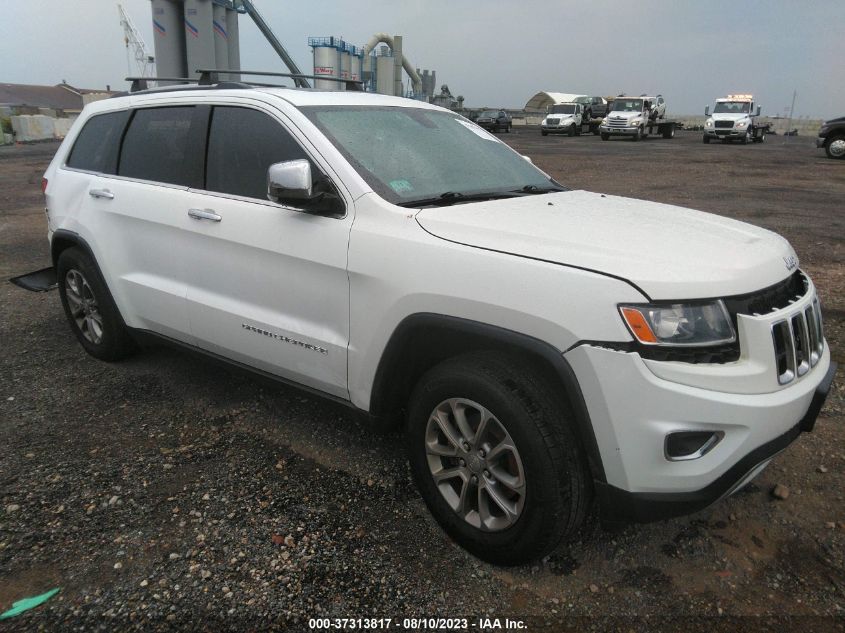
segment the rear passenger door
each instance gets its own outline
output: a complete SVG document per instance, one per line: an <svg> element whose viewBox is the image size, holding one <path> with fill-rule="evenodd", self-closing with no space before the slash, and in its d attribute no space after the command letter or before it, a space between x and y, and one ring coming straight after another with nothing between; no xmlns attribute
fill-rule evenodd
<svg viewBox="0 0 845 633"><path fill-rule="evenodd" d="M129 120L122 137L114 138L115 168L90 179L85 194L85 211L80 217L80 234L88 240L124 319L130 327L157 332L181 341L191 341L185 301L186 286L185 281L184 238L189 222L181 211L186 203L187 188L202 181L203 157L201 147L209 109L201 107L180 106L140 108L123 113ZM71 164L77 150L75 145L70 158Z"/></svg>
<svg viewBox="0 0 845 633"><path fill-rule="evenodd" d="M266 169L273 163L304 158L311 162L314 175L322 171L315 158L294 136L282 115L272 108L214 105L209 126L205 185L192 190L181 215L203 216L190 220L191 239L187 299L192 332L198 345L206 350L339 397L348 398L346 361L349 336L349 285L347 273L347 249L353 216L351 200L347 200L345 217L323 217L267 200Z"/></svg>

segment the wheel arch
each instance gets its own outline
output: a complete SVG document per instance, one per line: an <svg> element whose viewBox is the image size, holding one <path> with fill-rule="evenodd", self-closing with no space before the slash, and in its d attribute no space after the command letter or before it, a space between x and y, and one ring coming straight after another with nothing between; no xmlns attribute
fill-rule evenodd
<svg viewBox="0 0 845 633"><path fill-rule="evenodd" d="M520 357L537 369L552 384L560 384L563 388L559 394L573 413L576 433L586 454L592 477L600 482L606 480L599 450L592 424L576 375L560 350L549 344L533 337L496 326L452 316L428 313L418 313L407 317L400 322L389 339L376 371L370 398L370 414L379 426L385 428L396 427L402 419L403 409L414 386L428 369L449 358L469 352L490 349Z"/></svg>

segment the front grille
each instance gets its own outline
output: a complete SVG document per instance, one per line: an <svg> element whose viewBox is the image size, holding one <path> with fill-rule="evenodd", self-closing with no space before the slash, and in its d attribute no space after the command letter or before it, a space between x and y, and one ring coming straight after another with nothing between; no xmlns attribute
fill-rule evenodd
<svg viewBox="0 0 845 633"><path fill-rule="evenodd" d="M608 119L608 127L617 127L621 128L628 127L627 119L622 117L612 117Z"/></svg>
<svg viewBox="0 0 845 633"><path fill-rule="evenodd" d="M719 120L715 121L715 128L733 128L734 124L733 121L717 121Z"/></svg>
<svg viewBox="0 0 845 633"><path fill-rule="evenodd" d="M784 385L805 374L820 361L823 351L824 341L820 307L816 298L811 305L785 319L775 322L772 326L772 335L776 362L778 383Z"/></svg>
<svg viewBox="0 0 845 633"><path fill-rule="evenodd" d="M558 125L560 122L560 118L551 118L547 119L547 125Z"/></svg>
<svg viewBox="0 0 845 633"><path fill-rule="evenodd" d="M809 287L808 281L801 271L796 270L791 276L778 283L759 291L727 298L723 300L734 321L737 314L756 316L764 316L768 313L780 310L787 307L805 295Z"/></svg>

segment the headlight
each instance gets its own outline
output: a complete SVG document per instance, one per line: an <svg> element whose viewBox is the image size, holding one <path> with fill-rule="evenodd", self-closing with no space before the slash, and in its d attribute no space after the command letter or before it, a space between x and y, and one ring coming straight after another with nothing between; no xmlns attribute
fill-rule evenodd
<svg viewBox="0 0 845 633"><path fill-rule="evenodd" d="M620 305L619 309L624 321L636 339L641 343L647 345L690 346L714 345L733 342L737 338L727 310L722 300L700 303L649 305Z"/></svg>
<svg viewBox="0 0 845 633"><path fill-rule="evenodd" d="M743 129L747 127L749 123L748 121L740 121L735 124L736 129Z"/></svg>
<svg viewBox="0 0 845 633"><path fill-rule="evenodd" d="M639 118L635 118L628 121L629 126L637 126L643 123L643 119Z"/></svg>
<svg viewBox="0 0 845 633"><path fill-rule="evenodd" d="M704 124L706 128L711 128L714 126L714 122L713 119L709 118L707 120L706 118L705 124Z"/></svg>

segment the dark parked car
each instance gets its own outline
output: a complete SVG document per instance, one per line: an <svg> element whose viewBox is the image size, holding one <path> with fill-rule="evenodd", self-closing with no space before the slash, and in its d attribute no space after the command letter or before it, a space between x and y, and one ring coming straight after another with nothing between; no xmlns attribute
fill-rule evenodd
<svg viewBox="0 0 845 633"><path fill-rule="evenodd" d="M583 112L583 121L587 122L592 119L603 118L609 112L608 101L602 97L598 96L582 96L574 99L573 102L582 104Z"/></svg>
<svg viewBox="0 0 845 633"><path fill-rule="evenodd" d="M841 159L845 158L845 117L840 117L824 122L819 131L816 143L819 148L824 147L828 158Z"/></svg>
<svg viewBox="0 0 845 633"><path fill-rule="evenodd" d="M478 125L488 130L495 132L502 130L506 132L510 132L512 124L512 119L510 115L503 110L488 110L480 113L475 121Z"/></svg>

